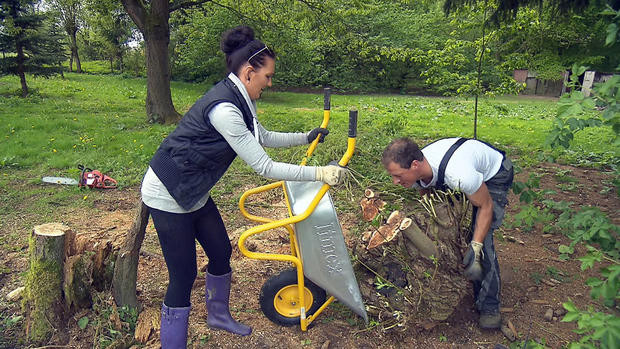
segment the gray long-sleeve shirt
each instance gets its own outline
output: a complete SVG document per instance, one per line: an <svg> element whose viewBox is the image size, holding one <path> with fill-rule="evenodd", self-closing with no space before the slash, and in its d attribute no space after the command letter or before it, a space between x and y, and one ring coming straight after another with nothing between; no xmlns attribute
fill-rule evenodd
<svg viewBox="0 0 620 349"><path fill-rule="evenodd" d="M248 129L243 119L242 113L233 103L221 103L212 108L208 115L210 121L214 128L221 134L238 156L254 169L258 174L266 177L281 180L306 181L315 181L316 168L311 166L302 166L273 161L261 146L272 147L283 147L307 144L307 133L285 133L268 131L259 123L256 117L256 103L250 99L245 87L235 74L230 73L229 77L238 87L245 99L254 117L254 135ZM142 199L147 206L164 211L176 213L188 213L199 209L205 204L209 197L209 192L195 204L190 210L186 210L179 206L153 171L150 166L143 180L141 189Z"/></svg>

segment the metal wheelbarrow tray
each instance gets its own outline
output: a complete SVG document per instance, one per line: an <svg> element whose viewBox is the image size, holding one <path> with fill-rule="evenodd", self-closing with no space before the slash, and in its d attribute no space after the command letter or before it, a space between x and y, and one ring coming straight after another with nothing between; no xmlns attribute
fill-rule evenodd
<svg viewBox="0 0 620 349"><path fill-rule="evenodd" d="M347 306L355 313L368 322L367 316L358 285L350 260L344 237L331 197L327 191L309 217L295 224L295 234L298 242L299 252L303 265L305 276ZM294 215L302 214L308 207L323 185L321 182L302 182L286 181L285 185L287 199Z"/></svg>

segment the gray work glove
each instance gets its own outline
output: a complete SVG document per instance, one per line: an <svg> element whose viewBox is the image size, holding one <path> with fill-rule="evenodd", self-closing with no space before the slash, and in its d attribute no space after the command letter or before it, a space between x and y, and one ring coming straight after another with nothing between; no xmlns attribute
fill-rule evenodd
<svg viewBox="0 0 620 349"><path fill-rule="evenodd" d="M329 134L328 130L324 128L316 128L307 133L307 140L309 144L313 141L320 135L319 141L320 143L324 142L324 140L325 136Z"/></svg>
<svg viewBox="0 0 620 349"><path fill-rule="evenodd" d="M482 251L483 244L472 240L465 254L463 260L463 264L465 265L464 274L467 279L471 281L478 281L482 279L482 270L481 261L483 252Z"/></svg>
<svg viewBox="0 0 620 349"><path fill-rule="evenodd" d="M343 183L345 177L347 173L347 169L343 167L334 165L327 165L329 166L316 167L316 180L321 181L332 186Z"/></svg>

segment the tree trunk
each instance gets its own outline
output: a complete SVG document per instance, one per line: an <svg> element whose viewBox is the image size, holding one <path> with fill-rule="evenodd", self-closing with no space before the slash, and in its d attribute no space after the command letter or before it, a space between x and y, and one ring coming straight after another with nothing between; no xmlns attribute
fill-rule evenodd
<svg viewBox="0 0 620 349"><path fill-rule="evenodd" d="M25 74L25 55L23 50L23 46L18 42L16 46L17 52L17 73L20 79L21 86L22 90L22 98L28 97L29 91L26 81Z"/></svg>
<svg viewBox="0 0 620 349"><path fill-rule="evenodd" d="M138 308L138 303L136 293L137 271L140 248L144 239L145 232L149 217L149 208L140 200L136 213L135 221L124 242L119 252L116 260L112 282L113 295L117 306L129 306L133 308Z"/></svg>
<svg viewBox="0 0 620 349"><path fill-rule="evenodd" d="M141 32L144 38L146 46L147 92L146 104L147 122L174 123L180 119L181 115L176 112L172 101L170 87L170 72L168 46L170 33L169 28L170 4L168 0L153 0L147 9L140 0L121 0L125 9ZM187 2L193 4L198 2Z"/></svg>
<svg viewBox="0 0 620 349"><path fill-rule="evenodd" d="M146 101L147 121L154 122L165 124L175 123L179 121L181 115L177 113L172 102L170 86L170 71L168 47L169 43L169 34L168 19L157 22L154 20L147 25L145 36L147 80L147 96Z"/></svg>
<svg viewBox="0 0 620 349"><path fill-rule="evenodd" d="M25 293L25 302L27 311L26 328L26 338L36 343L45 343L55 331L61 330L65 325L65 308L62 289L65 252L65 234L71 229L59 223L50 223L34 227L29 244L29 271L27 277Z"/></svg>
<svg viewBox="0 0 620 349"><path fill-rule="evenodd" d="M426 198L419 201L421 205L413 208L409 214L393 214L378 229L369 224L369 230L356 240L354 246L354 253L358 261L356 268L360 282L360 290L368 307L369 314L379 319L384 328L398 328L403 330L446 320L450 316L469 290L469 283L462 274L462 254L468 242L469 204L464 195L451 193L436 192ZM361 204L366 214L369 202L375 203L383 201L375 197L363 199ZM377 221L372 215L364 214L363 219L367 221Z"/></svg>
<svg viewBox="0 0 620 349"><path fill-rule="evenodd" d="M71 72L73 58L75 58L76 66L76 70L77 74L82 73L81 64L78 52L77 39L76 40L77 28L76 30L71 32L70 36L71 40L71 59L70 70Z"/></svg>

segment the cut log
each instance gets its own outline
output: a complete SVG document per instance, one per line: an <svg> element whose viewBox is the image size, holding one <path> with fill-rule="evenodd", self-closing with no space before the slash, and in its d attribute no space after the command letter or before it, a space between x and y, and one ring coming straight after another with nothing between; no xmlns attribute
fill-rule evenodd
<svg viewBox="0 0 620 349"><path fill-rule="evenodd" d="M360 205L362 209L362 215L364 220L367 221L371 221L376 217L379 212L378 208L373 204L373 200L367 198L363 198L360 202Z"/></svg>
<svg viewBox="0 0 620 349"><path fill-rule="evenodd" d="M396 210L397 211L392 212L388 218L386 222L386 224L387 224L394 227L399 227L401 222L402 221L404 217L402 213L400 211Z"/></svg>
<svg viewBox="0 0 620 349"><path fill-rule="evenodd" d="M26 338L34 343L45 343L54 332L61 331L65 325L65 305L63 299L62 283L65 254L65 234L71 230L66 225L59 223L49 223L35 226L30 237L29 246L29 268L26 281L25 292L26 320Z"/></svg>
<svg viewBox="0 0 620 349"><path fill-rule="evenodd" d="M438 257L438 252L434 242L423 232L421 230L416 224L412 222L407 228L403 230L403 234L415 247L421 254L423 256L428 258L432 256Z"/></svg>
<svg viewBox="0 0 620 349"><path fill-rule="evenodd" d="M355 267L358 280L374 280L370 282L360 282L359 287L370 314L386 329L398 330L406 330L413 327L422 328L429 322L438 323L444 321L451 315L470 289L468 280L464 277L461 263L464 250L468 243L469 225L467 203L461 194L437 192L418 203L409 204L399 212L395 212L377 229L370 225L361 231L373 230L373 234L367 242L367 233L360 234L359 239L353 242L353 252L358 262ZM374 193L373 200L381 200L381 193ZM360 200L368 200L366 196Z"/></svg>
<svg viewBox="0 0 620 349"><path fill-rule="evenodd" d="M411 218L405 217L401 222L399 228L401 230L405 230L411 226L412 222L413 222Z"/></svg>
<svg viewBox="0 0 620 349"><path fill-rule="evenodd" d="M112 283L113 295L117 306L128 306L134 308L138 308L138 304L136 290L138 261L139 257L139 252L144 238L149 216L149 208L140 200L137 205L136 215L133 225L128 233L124 242L118 253L114 270Z"/></svg>
<svg viewBox="0 0 620 349"><path fill-rule="evenodd" d="M382 244L382 243L391 241L395 238L399 231L399 227L403 218L403 214L397 210L391 213L387 220L385 224L380 226L373 234L371 237L367 248L370 249L374 248Z"/></svg>
<svg viewBox="0 0 620 349"><path fill-rule="evenodd" d="M399 211L395 211L390 214L385 224L381 226L374 232L369 241L367 248L370 249L375 248L385 242L391 241L395 238L399 231L399 227L403 216Z"/></svg>
<svg viewBox="0 0 620 349"><path fill-rule="evenodd" d="M368 189L365 195L369 195L360 200L360 205L362 209L362 216L365 221L370 221L374 220L378 213L382 211L387 203L375 196L374 192Z"/></svg>

